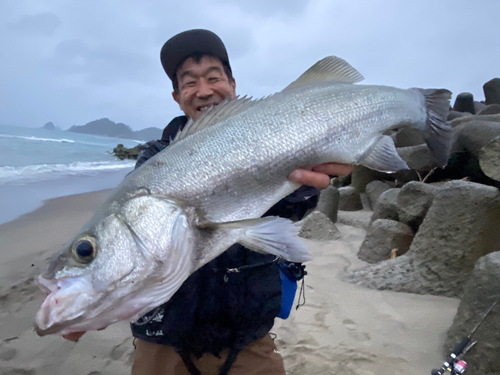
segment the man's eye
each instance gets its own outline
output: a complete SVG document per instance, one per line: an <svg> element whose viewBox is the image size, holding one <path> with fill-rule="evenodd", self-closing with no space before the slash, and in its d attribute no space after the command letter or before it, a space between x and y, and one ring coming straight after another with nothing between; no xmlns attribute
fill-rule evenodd
<svg viewBox="0 0 500 375"><path fill-rule="evenodd" d="M184 83L183 86L184 87L193 87L197 84L196 83L195 81L188 81Z"/></svg>
<svg viewBox="0 0 500 375"><path fill-rule="evenodd" d="M207 81L210 83L215 83L219 81L220 81L220 77L214 76L210 76L212 77L208 77Z"/></svg>

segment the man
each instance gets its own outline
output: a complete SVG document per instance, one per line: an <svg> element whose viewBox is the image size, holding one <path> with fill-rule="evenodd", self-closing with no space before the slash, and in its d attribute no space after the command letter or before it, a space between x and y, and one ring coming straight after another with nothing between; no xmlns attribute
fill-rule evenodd
<svg viewBox="0 0 500 375"><path fill-rule="evenodd" d="M282 358L277 351L269 332L276 316L286 317L290 311L282 303L282 285L280 271L296 271L298 279L302 277L303 266L287 263L279 263L274 256L255 253L236 243L224 253L192 274L168 302L155 309L131 325L136 345L134 363L132 371L133 375L259 374L285 374ZM227 53L224 45L217 35L207 30L189 30L173 37L165 43L161 51L161 62L173 86L173 97L185 115L173 119L165 129L161 140L148 142L148 147L141 152L136 167L167 146L189 119L197 120L208 107L218 104L227 97L232 98L236 97L236 82L233 77ZM298 169L289 176L290 180L305 185L270 209L264 216L273 215L299 220L316 205L319 191L329 185L330 175L345 175L351 172L351 166L335 164L325 164L310 169ZM77 339L79 335L68 335L68 339Z"/></svg>

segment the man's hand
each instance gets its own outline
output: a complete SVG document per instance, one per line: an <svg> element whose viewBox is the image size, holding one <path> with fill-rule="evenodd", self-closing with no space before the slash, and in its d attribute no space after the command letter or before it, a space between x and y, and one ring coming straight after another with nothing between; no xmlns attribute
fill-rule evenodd
<svg viewBox="0 0 500 375"><path fill-rule="evenodd" d="M64 337L64 338L70 341L78 342L77 341L86 333L84 332L72 332L74 333L70 333L62 336Z"/></svg>
<svg viewBox="0 0 500 375"><path fill-rule="evenodd" d="M298 183L302 185L306 185L314 187L318 189L324 189L328 187L330 183L330 176L345 176L351 173L353 166L351 165L336 163L327 163L315 166L311 169L305 169L299 168L292 172L288 177L290 181Z"/></svg>

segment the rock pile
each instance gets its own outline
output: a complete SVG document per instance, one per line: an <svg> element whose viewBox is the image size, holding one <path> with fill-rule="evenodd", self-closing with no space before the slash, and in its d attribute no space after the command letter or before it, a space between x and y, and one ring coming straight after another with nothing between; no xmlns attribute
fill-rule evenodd
<svg viewBox="0 0 500 375"><path fill-rule="evenodd" d="M117 157L121 160L128 159L136 160L143 146L142 145L138 145L132 148L127 148L122 144L118 144L113 150L112 154Z"/></svg>
<svg viewBox="0 0 500 375"><path fill-rule="evenodd" d="M477 319L495 299L499 300L500 227L500 80L496 78L484 84L485 102L477 102L469 92L458 95L448 119L455 130L456 138L448 165L443 169L438 168L421 136L414 131L405 129L391 134L399 154L407 163L411 170L386 175L357 165L349 177L332 180L332 191L322 194L320 210L334 221L358 212L373 211L365 239L357 256L369 264L347 276L348 281L375 289L459 297L462 301L453 325L449 332L445 350L447 355L460 342ZM500 326L500 303L488 318L488 323L477 332L478 350L472 350L467 359L473 369L467 369L472 374L498 372L500 347L498 331ZM338 207L339 213L332 213Z"/></svg>

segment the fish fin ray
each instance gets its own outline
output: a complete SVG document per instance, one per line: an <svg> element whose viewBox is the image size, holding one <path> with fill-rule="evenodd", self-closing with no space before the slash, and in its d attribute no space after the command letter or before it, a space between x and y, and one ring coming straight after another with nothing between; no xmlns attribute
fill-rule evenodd
<svg viewBox="0 0 500 375"><path fill-rule="evenodd" d="M256 252L267 254L272 254L292 262L304 262L310 260L311 257L304 242L297 236L299 229L295 226L291 220L279 217L270 216L270 217L243 220L223 223L204 223L203 228L222 229L238 229L243 230L243 234L238 242L244 246Z"/></svg>
<svg viewBox="0 0 500 375"><path fill-rule="evenodd" d="M444 89L416 89L424 96L427 116L426 126L423 135L424 139L428 146L433 157L439 166L443 168L447 165L453 143L455 138L453 129L450 123L446 121L450 110L451 91Z"/></svg>
<svg viewBox="0 0 500 375"><path fill-rule="evenodd" d="M299 78L286 87L284 90L292 89L316 83L330 81L336 81L344 83L354 83L362 81L364 78L359 72L344 60L335 56L329 56L316 63L299 77Z"/></svg>
<svg viewBox="0 0 500 375"><path fill-rule="evenodd" d="M360 164L372 169L383 172L394 172L405 169L410 169L406 163L398 154L392 138L384 134L380 139L373 144L363 155L359 161Z"/></svg>
<svg viewBox="0 0 500 375"><path fill-rule="evenodd" d="M202 114L198 119L194 121L190 119L182 131L178 131L172 142L176 142L187 137L187 136L195 133L216 123L220 122L240 113L241 113L261 101L263 99L252 100L252 97L243 96L245 97L227 98L217 105L212 106L206 110Z"/></svg>

